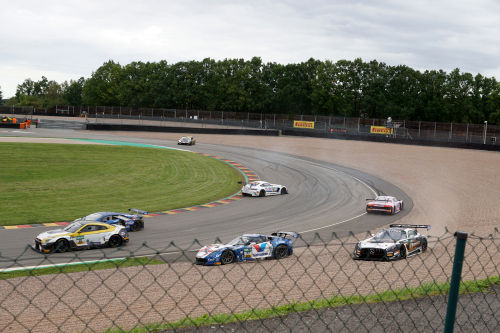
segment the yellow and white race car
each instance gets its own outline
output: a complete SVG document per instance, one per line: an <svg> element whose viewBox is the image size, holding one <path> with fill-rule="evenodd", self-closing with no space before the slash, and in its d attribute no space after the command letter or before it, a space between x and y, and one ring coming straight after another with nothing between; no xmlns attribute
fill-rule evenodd
<svg viewBox="0 0 500 333"><path fill-rule="evenodd" d="M40 233L34 240L33 249L39 252L45 253L56 252L64 252L77 249L86 249L98 247L119 247L129 241L129 236L125 226L117 225L111 225L99 222L80 221L76 221L61 229L51 230Z"/></svg>

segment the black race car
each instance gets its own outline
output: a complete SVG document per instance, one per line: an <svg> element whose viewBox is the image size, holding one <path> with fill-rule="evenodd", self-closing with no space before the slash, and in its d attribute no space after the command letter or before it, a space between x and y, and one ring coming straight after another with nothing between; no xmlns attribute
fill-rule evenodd
<svg viewBox="0 0 500 333"><path fill-rule="evenodd" d="M390 227L381 231L369 238L357 243L353 255L353 259L367 259L365 260L376 259L389 260L402 259L412 255L425 252L428 246L428 242L427 237L417 232L417 229L430 229L430 225L391 224Z"/></svg>

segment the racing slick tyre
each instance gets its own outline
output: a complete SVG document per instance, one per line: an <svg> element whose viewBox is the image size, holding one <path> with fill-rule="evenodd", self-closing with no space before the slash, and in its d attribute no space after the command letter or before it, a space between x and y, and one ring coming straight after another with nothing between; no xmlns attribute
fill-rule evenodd
<svg viewBox="0 0 500 333"><path fill-rule="evenodd" d="M400 249L400 259L405 259L407 255L406 248L404 244L403 244Z"/></svg>
<svg viewBox="0 0 500 333"><path fill-rule="evenodd" d="M404 204L402 201L400 205L400 210L403 210L404 206Z"/></svg>
<svg viewBox="0 0 500 333"><path fill-rule="evenodd" d="M282 259L288 256L289 252L289 250L287 246L282 244L276 247L274 251L274 258L278 260Z"/></svg>
<svg viewBox="0 0 500 333"><path fill-rule="evenodd" d="M131 232L140 230L141 227L139 222L135 222L130 226L130 230Z"/></svg>
<svg viewBox="0 0 500 333"><path fill-rule="evenodd" d="M259 197L264 197L266 193L265 190L261 190L259 193Z"/></svg>
<svg viewBox="0 0 500 333"><path fill-rule="evenodd" d="M55 244L54 246L54 250L57 252L63 253L68 251L69 249L69 244L67 240L63 239L59 239Z"/></svg>
<svg viewBox="0 0 500 333"><path fill-rule="evenodd" d="M280 192L281 195L287 194L288 193L286 188L282 188Z"/></svg>
<svg viewBox="0 0 500 333"><path fill-rule="evenodd" d="M422 253L426 252L428 244L427 246L427 240L423 240L422 243L421 247L421 251Z"/></svg>
<svg viewBox="0 0 500 333"><path fill-rule="evenodd" d="M120 236L116 235L113 235L108 241L108 246L112 248L121 246L123 241L123 240Z"/></svg>
<svg viewBox="0 0 500 333"><path fill-rule="evenodd" d="M392 209L391 207L390 215L394 215L395 211L395 210L394 206Z"/></svg>
<svg viewBox="0 0 500 333"><path fill-rule="evenodd" d="M234 262L235 260L235 255L233 251L227 250L223 252L220 259L222 265L230 264Z"/></svg>

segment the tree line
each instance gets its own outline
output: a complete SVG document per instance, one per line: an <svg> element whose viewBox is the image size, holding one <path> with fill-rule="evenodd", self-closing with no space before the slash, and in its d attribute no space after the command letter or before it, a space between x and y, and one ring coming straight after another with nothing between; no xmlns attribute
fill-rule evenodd
<svg viewBox="0 0 500 333"><path fill-rule="evenodd" d="M263 63L259 56L249 60L237 59L190 61L170 64L165 61L153 62L133 62L123 66L111 60L104 63L88 79L82 78L59 84L44 77L38 81L27 79L17 87L16 96L7 101L8 105L22 106L49 107L57 105L116 106L263 113L304 114L375 118L391 118L396 119L464 123L482 123L486 120L493 124L500 124L500 85L494 77L489 78L479 74L474 76L456 69L448 73L442 70L419 71L404 65L392 66L376 61L365 62L358 58L354 60L322 61L311 59L305 62L293 64Z"/></svg>

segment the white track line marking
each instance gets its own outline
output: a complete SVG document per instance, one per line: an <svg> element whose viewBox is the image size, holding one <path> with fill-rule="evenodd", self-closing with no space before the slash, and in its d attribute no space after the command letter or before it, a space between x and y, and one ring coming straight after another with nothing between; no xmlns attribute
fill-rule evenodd
<svg viewBox="0 0 500 333"><path fill-rule="evenodd" d="M301 234L319 230L323 229L337 225L345 223L360 217L367 214L366 212L365 212L361 214L339 222L334 223L329 225L303 231L299 232L299 234Z"/></svg>

